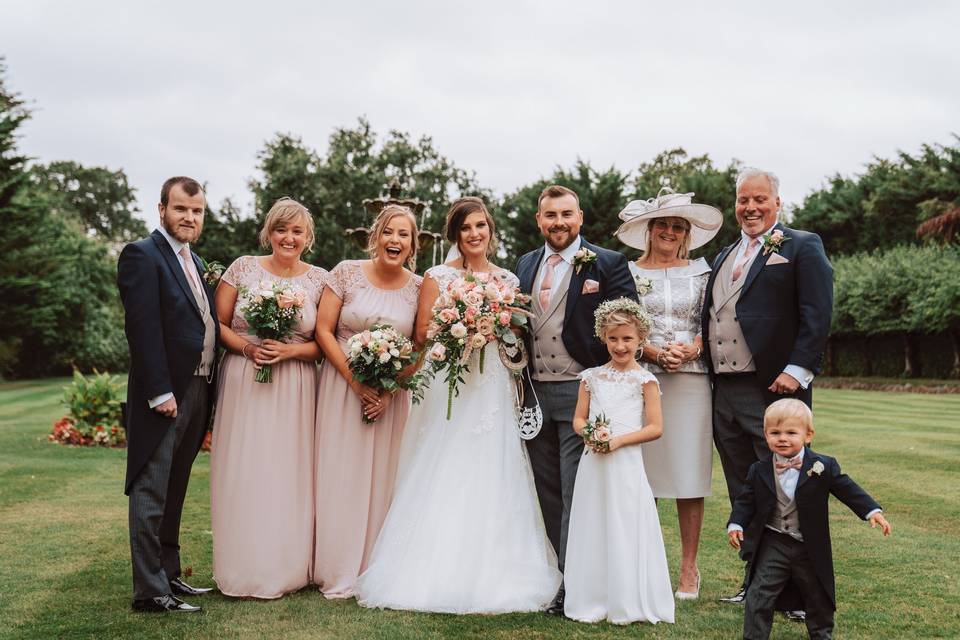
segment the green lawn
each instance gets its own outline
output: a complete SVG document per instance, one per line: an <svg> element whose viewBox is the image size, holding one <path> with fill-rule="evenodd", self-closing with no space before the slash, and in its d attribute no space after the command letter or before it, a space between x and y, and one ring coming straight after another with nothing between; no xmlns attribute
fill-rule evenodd
<svg viewBox="0 0 960 640"><path fill-rule="evenodd" d="M272 602L236 601L217 595L200 598L206 612L194 616L133 614L129 608L130 588L125 499L122 493L125 451L66 448L45 440L52 422L63 413L59 400L65 379L0 384L0 638L244 638L248 637L319 638L627 638L735 638L740 634L741 608L716 603L716 598L733 590L742 569L723 532L728 505L718 462L714 468L713 497L708 500L700 565L704 578L702 600L677 606L677 624L620 628L609 625L586 625L540 615L469 616L463 617L363 610L352 601L328 601L311 589ZM886 540L835 502L832 519L839 604L836 638L960 638L960 477L960 395L887 394L877 392L822 390L816 393L817 447L838 457L846 470L884 505L895 532ZM208 458L202 454L195 466L184 516L183 556L198 585L211 585L211 541L208 495ZM672 571L676 572L678 548L675 506L663 501L660 510ZM777 619L773 638L805 638L804 626Z"/></svg>

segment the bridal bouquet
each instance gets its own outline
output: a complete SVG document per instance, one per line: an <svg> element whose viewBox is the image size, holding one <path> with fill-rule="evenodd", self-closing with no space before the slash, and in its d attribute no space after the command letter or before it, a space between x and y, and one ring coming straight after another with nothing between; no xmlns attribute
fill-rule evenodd
<svg viewBox="0 0 960 640"><path fill-rule="evenodd" d="M451 418L453 397L458 394L458 385L463 382L463 374L469 371L469 360L474 351L479 351L479 372L484 373L484 347L490 342L498 342L501 350L509 358L514 358L523 351L522 341L513 331L514 327L522 328L528 325L530 297L499 277L481 273L468 273L448 283L433 305L431 322L427 332L428 346L426 375L430 375L445 369L448 389L447 420Z"/></svg>
<svg viewBox="0 0 960 640"><path fill-rule="evenodd" d="M610 442L612 436L612 432L610 428L610 423L603 413L599 413L593 420L586 423L582 430L582 437L586 446L591 450L597 453L605 453L609 452Z"/></svg>
<svg viewBox="0 0 960 640"><path fill-rule="evenodd" d="M419 381L417 376L402 379L399 374L404 368L416 362L418 357L411 340L388 324L377 324L370 328L354 335L347 342L347 360L354 379L373 388L386 390L392 392L402 389L417 391ZM373 422L364 413L363 420L368 424Z"/></svg>
<svg viewBox="0 0 960 640"><path fill-rule="evenodd" d="M300 316L302 308L306 300L306 291L287 282L268 282L262 281L254 288L238 287L238 292L245 300L240 312L257 338L282 341L291 336ZM268 364L263 366L257 371L255 380L260 383L272 383L272 366Z"/></svg>

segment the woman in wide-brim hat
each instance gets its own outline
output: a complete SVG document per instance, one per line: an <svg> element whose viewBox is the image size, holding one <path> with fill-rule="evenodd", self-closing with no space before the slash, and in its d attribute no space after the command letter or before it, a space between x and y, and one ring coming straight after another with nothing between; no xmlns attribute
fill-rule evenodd
<svg viewBox="0 0 960 640"><path fill-rule="evenodd" d="M693 193L680 194L664 189L655 199L630 201L618 216L624 221L615 234L620 241L645 253L629 265L637 286L639 301L651 318L652 330L642 353L643 365L658 377L662 391L664 430L662 438L643 445L646 472L656 498L676 498L681 541L681 566L676 595L677 599L697 599L700 587L700 574L696 561L704 510L704 497L709 495L712 467L712 404L707 368L701 358L702 350L700 319L704 292L711 268L703 258L691 261L688 257L690 251L709 242L722 227L722 213L714 207L692 202Z"/></svg>

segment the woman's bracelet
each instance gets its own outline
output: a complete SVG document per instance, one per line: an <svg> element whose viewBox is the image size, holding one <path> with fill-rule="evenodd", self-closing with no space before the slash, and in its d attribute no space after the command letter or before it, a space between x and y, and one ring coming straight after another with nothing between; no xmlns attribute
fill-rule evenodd
<svg viewBox="0 0 960 640"><path fill-rule="evenodd" d="M241 349L241 353L245 358L249 359L249 355L248 357L245 351L247 347L255 346L251 343L247 342Z"/></svg>
<svg viewBox="0 0 960 640"><path fill-rule="evenodd" d="M665 366L663 362L661 362L661 357L664 356L665 352L663 349L659 349L657 354L656 357L656 363L660 366L664 368L665 368Z"/></svg>

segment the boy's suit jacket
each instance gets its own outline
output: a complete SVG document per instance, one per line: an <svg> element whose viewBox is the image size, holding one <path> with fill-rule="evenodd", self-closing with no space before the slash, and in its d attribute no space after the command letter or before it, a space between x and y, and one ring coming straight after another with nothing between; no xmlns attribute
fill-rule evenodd
<svg viewBox="0 0 960 640"><path fill-rule="evenodd" d="M833 458L813 451L806 447L794 497L799 518L800 533L818 578L835 605L835 592L828 510L828 498L831 493L847 506L863 520L873 510L880 509L880 505L847 475L841 472L838 462ZM744 530L743 548L755 554L767 522L776 510L777 500L775 484L777 480L772 461L768 459L756 462L750 467L745 487L736 499L729 522L740 525ZM811 469L818 460L824 467L820 474L812 473ZM755 563L751 563L751 573L755 568Z"/></svg>

